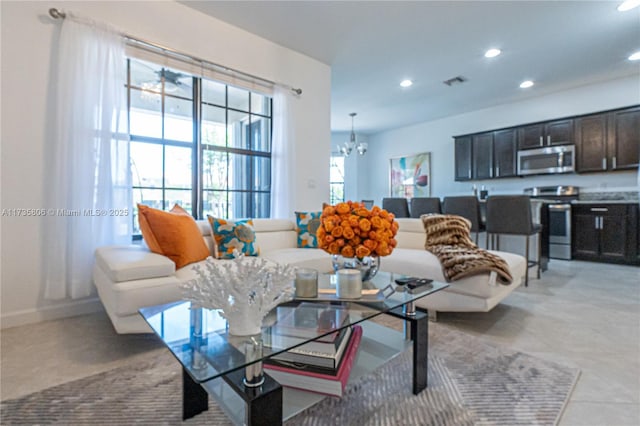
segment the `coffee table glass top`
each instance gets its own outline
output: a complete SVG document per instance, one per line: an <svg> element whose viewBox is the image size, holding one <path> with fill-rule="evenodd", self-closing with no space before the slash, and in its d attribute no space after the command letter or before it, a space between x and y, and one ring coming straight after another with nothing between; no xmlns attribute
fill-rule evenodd
<svg viewBox="0 0 640 426"><path fill-rule="evenodd" d="M263 352L271 356L290 350L303 344L409 303L445 288L449 284L436 282L412 290L396 285L394 279L402 276L384 272L379 272L372 280L363 284L364 295L359 299L338 299L335 294L335 276L331 274L320 274L318 298L300 299L278 306L265 318L261 335L249 336L233 336L228 334L226 320L220 316L218 310L191 309L191 303L184 301L140 309L140 313L173 354L189 372L195 381L202 383L263 360L266 355L255 358L256 346L268 341L271 349ZM295 309L303 303L307 318L310 311L318 319L313 321L310 328L308 318L303 333L296 333L297 339L273 339L275 335L282 336L282 327L301 311Z"/></svg>

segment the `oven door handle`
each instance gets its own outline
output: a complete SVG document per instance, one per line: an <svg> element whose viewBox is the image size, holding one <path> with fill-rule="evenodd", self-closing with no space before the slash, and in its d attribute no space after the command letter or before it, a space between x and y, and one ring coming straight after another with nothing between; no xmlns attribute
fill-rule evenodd
<svg viewBox="0 0 640 426"><path fill-rule="evenodd" d="M549 210L565 211L569 211L571 209L571 205L569 204L550 204L548 208L549 208Z"/></svg>

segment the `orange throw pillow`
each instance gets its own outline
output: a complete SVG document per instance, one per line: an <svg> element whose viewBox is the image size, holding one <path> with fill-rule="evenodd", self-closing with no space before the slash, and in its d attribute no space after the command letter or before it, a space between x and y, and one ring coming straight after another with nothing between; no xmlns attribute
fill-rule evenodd
<svg viewBox="0 0 640 426"><path fill-rule="evenodd" d="M138 204L140 228L145 241L151 251L169 257L176 265L176 270L188 264L206 259L210 254L199 228L192 216L177 204L168 212L152 208L142 204Z"/></svg>

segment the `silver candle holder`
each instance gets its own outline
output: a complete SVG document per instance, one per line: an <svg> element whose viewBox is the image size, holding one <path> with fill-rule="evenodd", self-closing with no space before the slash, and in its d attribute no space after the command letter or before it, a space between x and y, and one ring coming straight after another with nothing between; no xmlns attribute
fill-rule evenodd
<svg viewBox="0 0 640 426"><path fill-rule="evenodd" d="M356 299L362 297L362 276L360 271L356 269L342 269L337 271L337 277L336 294L338 298Z"/></svg>
<svg viewBox="0 0 640 426"><path fill-rule="evenodd" d="M306 268L299 268L296 270L295 287L295 296L301 298L313 298L317 297L318 279L318 271L314 269Z"/></svg>

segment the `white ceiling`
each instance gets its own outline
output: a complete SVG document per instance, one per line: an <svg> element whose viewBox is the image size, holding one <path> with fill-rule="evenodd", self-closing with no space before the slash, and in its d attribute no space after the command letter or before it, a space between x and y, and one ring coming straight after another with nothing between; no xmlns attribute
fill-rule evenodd
<svg viewBox="0 0 640 426"><path fill-rule="evenodd" d="M631 75L640 76L640 62L627 61L627 56L640 49L640 7L623 13L616 10L620 1L445 1L389 1L183 1L186 5L328 64L332 67L331 131L346 131L351 128L349 112L357 112L355 127L357 133L372 133L501 104L581 85ZM493 59L484 58L484 51L492 47L502 48L503 54ZM448 87L442 81L460 75L468 79L465 83ZM519 83L526 79L535 81L535 87L526 90L518 88ZM403 78L411 78L415 84L407 89L400 88L399 83Z"/></svg>

